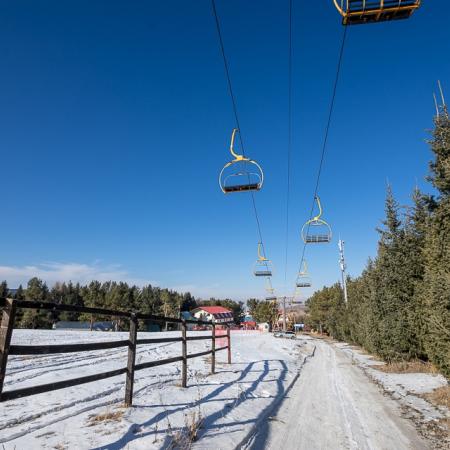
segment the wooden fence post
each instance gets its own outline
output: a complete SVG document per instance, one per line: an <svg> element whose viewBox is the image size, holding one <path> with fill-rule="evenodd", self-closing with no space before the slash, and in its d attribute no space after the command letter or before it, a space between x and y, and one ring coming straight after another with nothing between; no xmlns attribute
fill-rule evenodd
<svg viewBox="0 0 450 450"><path fill-rule="evenodd" d="M135 363L136 357L137 335L138 322L135 313L132 312L130 320L129 345L128 353L127 372L126 378L125 401L125 406L128 407L132 406L133 395L134 381Z"/></svg>
<svg viewBox="0 0 450 450"><path fill-rule="evenodd" d="M212 346L211 365L211 373L214 374L215 374L216 353L216 332L215 325L213 322L212 327Z"/></svg>
<svg viewBox="0 0 450 450"><path fill-rule="evenodd" d="M228 347L227 351L228 355L228 364L231 364L231 340L230 325L227 325L227 339Z"/></svg>
<svg viewBox="0 0 450 450"><path fill-rule="evenodd" d="M183 357L182 364L182 387L185 388L187 387L187 327L186 322L183 318L182 323L182 359Z"/></svg>
<svg viewBox="0 0 450 450"><path fill-rule="evenodd" d="M6 299L6 304L3 309L1 322L0 327L0 396L1 396L5 376L11 338L13 330L16 312L16 308L15 301L11 299Z"/></svg>

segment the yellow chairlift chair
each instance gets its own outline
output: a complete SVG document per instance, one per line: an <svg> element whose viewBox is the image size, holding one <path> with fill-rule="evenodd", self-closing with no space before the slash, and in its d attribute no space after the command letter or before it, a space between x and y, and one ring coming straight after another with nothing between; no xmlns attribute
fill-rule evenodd
<svg viewBox="0 0 450 450"><path fill-rule="evenodd" d="M420 6L422 0L333 0L337 9L342 16L344 25L362 24L369 23L395 20L406 19L410 17Z"/></svg>
<svg viewBox="0 0 450 450"><path fill-rule="evenodd" d="M314 217L306 222L302 228L301 233L303 241L307 244L316 243L330 243L332 236L332 231L330 225L326 221L321 218L323 212L320 200L318 196L315 197L319 210L319 214Z"/></svg>
<svg viewBox="0 0 450 450"><path fill-rule="evenodd" d="M219 185L222 192L226 194L231 193L238 192L259 191L262 187L264 179L264 174L260 165L255 161L242 155L237 154L234 150L234 144L236 133L240 131L237 129L233 129L231 138L230 151L234 159L226 164L221 171L219 175Z"/></svg>
<svg viewBox="0 0 450 450"><path fill-rule="evenodd" d="M298 276L296 282L296 287L299 288L307 288L311 287L311 279L309 275L308 274L306 261L304 259L303 264L303 270L301 270L298 274Z"/></svg>
<svg viewBox="0 0 450 450"><path fill-rule="evenodd" d="M259 244L258 242L258 258L254 266L254 275L258 277L271 277L273 272L272 268L273 266L271 261L261 254L262 245L261 241Z"/></svg>

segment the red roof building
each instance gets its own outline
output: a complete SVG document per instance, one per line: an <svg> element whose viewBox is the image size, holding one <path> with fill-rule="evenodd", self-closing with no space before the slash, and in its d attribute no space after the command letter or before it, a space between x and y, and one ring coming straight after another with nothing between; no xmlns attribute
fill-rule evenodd
<svg viewBox="0 0 450 450"><path fill-rule="evenodd" d="M213 321L216 323L221 323L232 322L234 317L233 312L226 308L219 306L205 306L203 307L198 307L191 311L191 314L196 318L202 320L209 321Z"/></svg>
<svg viewBox="0 0 450 450"><path fill-rule="evenodd" d="M246 321L241 324L241 325L243 329L248 330L256 330L257 328L257 323L254 321Z"/></svg>

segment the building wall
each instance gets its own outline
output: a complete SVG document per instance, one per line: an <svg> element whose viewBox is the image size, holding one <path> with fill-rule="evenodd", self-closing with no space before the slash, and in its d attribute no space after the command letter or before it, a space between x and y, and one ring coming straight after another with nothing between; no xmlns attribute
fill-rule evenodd
<svg viewBox="0 0 450 450"><path fill-rule="evenodd" d="M202 319L206 321L212 321L214 320L214 316L212 314L208 313L205 311L198 311L193 314L196 319Z"/></svg>

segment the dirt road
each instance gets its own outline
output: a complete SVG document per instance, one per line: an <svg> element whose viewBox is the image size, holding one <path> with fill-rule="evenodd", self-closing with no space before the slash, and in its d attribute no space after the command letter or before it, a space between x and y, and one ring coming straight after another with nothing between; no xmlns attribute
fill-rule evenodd
<svg viewBox="0 0 450 450"><path fill-rule="evenodd" d="M427 444L418 435L412 423L402 418L397 403L384 395L341 350L325 342L316 341L315 354L303 368L298 380L276 412L264 426L260 427L257 433L247 447L255 450L262 449L282 450L351 449L395 450L428 449Z"/></svg>

